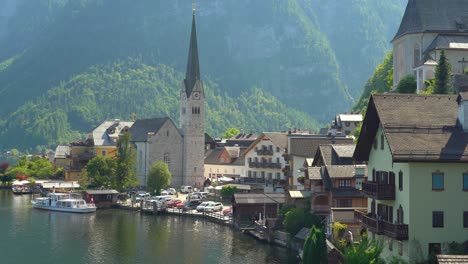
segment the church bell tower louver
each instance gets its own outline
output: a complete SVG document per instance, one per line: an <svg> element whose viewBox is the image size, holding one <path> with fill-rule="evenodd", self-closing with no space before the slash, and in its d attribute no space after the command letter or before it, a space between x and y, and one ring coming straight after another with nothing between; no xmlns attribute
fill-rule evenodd
<svg viewBox="0 0 468 264"><path fill-rule="evenodd" d="M195 16L195 10L193 10L191 33L186 74L185 78L182 84L182 89L180 93L180 111L179 126L183 135L183 180L181 184L202 187L204 179L204 160L205 128L205 98L202 81L200 79L200 71L198 53L196 29Z"/></svg>

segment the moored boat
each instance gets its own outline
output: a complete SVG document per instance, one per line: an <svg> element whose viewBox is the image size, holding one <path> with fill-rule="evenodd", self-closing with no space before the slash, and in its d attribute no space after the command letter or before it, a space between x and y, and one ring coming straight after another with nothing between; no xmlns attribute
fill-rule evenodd
<svg viewBox="0 0 468 264"><path fill-rule="evenodd" d="M31 193L30 182L26 180L22 180L24 181L17 181L13 182L11 189L14 194L29 194Z"/></svg>
<svg viewBox="0 0 468 264"><path fill-rule="evenodd" d="M91 213L96 211L96 206L93 204L87 204L85 200L81 198L74 198L72 194L61 193L57 193L50 193L45 197L39 197L35 198L32 202L34 208L46 210L66 212L77 213Z"/></svg>

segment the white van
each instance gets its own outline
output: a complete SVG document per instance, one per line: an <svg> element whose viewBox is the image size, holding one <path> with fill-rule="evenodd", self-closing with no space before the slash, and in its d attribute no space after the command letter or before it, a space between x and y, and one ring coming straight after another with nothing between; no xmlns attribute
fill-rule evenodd
<svg viewBox="0 0 468 264"><path fill-rule="evenodd" d="M191 193L193 189L192 190L192 186L181 186L180 192L183 193Z"/></svg>

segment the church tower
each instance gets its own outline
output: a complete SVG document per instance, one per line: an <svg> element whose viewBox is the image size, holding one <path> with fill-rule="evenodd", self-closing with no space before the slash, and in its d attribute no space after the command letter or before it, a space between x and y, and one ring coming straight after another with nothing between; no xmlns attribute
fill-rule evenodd
<svg viewBox="0 0 468 264"><path fill-rule="evenodd" d="M181 185L202 186L204 179L204 168L205 120L205 98L202 81L200 79L200 69L199 64L197 42L195 18L195 12L193 12L191 33L186 74L185 78L182 84L182 90L180 94L180 122L179 126L183 135L183 181Z"/></svg>

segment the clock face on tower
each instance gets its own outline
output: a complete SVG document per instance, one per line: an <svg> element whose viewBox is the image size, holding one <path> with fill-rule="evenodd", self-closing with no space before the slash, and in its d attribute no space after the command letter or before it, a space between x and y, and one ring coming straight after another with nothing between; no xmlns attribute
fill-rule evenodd
<svg viewBox="0 0 468 264"><path fill-rule="evenodd" d="M196 99L200 99L200 93L198 92L194 92L193 94L193 98Z"/></svg>

